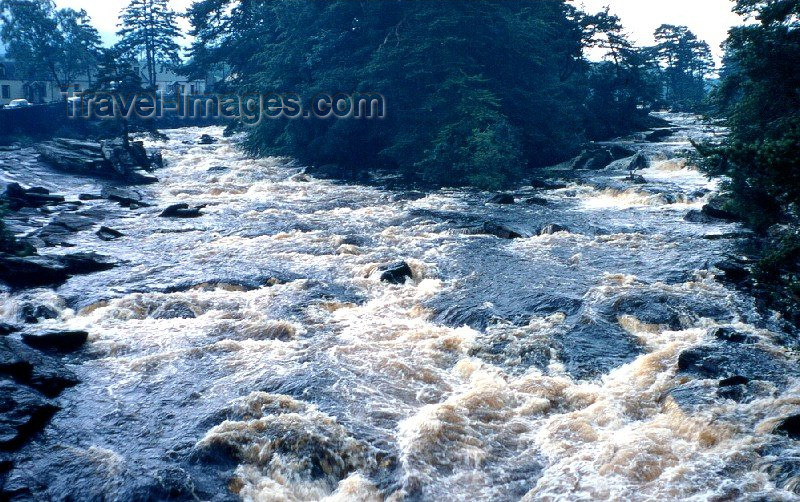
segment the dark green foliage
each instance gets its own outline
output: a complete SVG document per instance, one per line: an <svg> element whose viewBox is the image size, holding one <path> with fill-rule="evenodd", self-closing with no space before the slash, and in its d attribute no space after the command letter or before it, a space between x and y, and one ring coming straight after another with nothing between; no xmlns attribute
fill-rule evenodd
<svg viewBox="0 0 800 502"><path fill-rule="evenodd" d="M715 100L721 114L727 119L731 129L730 136L723 146L710 153L709 171L713 174L723 174L730 177L729 189L733 196L737 210L753 226L762 230L781 219L786 211L800 202L800 71L800 21L800 2L777 0L762 1L750 0L739 0L736 5L737 12L754 17L758 22L734 28L729 37L722 84L715 94Z"/></svg>
<svg viewBox="0 0 800 502"><path fill-rule="evenodd" d="M639 70L641 61L622 35L617 20L607 14L589 18L563 0L487 1L377 0L368 2L284 0L239 3L228 0L205 0L195 3L189 13L196 39L187 71L198 75L220 68L229 76L221 87L235 92L293 92L306 99L320 92L378 92L385 96L387 116L381 120L268 120L249 130L247 145L254 154L290 155L308 164L337 164L350 172L373 168L386 168L439 185L474 185L493 189L517 180L532 168L564 161L576 152L583 140L606 138L629 130L646 114L652 88ZM613 57L595 69L583 56L589 38L605 45ZM614 76L609 89L605 78L610 71Z"/></svg>
<svg viewBox="0 0 800 502"><path fill-rule="evenodd" d="M89 18L85 11L77 11L70 9L56 9L52 0L0 0L0 38L7 47L7 56L15 61L18 70L23 78L34 80L51 80L61 87L68 85L81 76L92 76L100 54L100 38L96 29L91 26Z"/></svg>
<svg viewBox="0 0 800 502"><path fill-rule="evenodd" d="M168 65L177 66L180 62L180 48L176 41L181 35L176 23L177 14L169 8L169 0L131 0L129 4L121 14L121 28L117 35L121 38L116 47L119 53L129 59L143 59L146 66L146 72L147 82L152 89L156 86L156 76L158 72L158 65Z"/></svg>
<svg viewBox="0 0 800 502"><path fill-rule="evenodd" d="M663 70L664 100L673 109L683 111L693 111L706 98L706 78L714 69L713 57L709 46L706 42L699 40L686 26L665 25L659 27L654 34L657 45L651 48L652 54Z"/></svg>

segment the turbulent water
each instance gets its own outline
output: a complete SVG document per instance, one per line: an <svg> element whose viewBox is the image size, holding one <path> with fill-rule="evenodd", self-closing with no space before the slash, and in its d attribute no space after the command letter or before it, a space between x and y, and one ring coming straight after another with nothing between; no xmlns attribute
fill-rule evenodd
<svg viewBox="0 0 800 502"><path fill-rule="evenodd" d="M89 231L74 236L75 250L93 250L116 257L121 265L110 271L74 278L58 289L2 294L1 315L15 321L26 301L53 306L61 316L42 325L89 330L88 348L69 362L83 382L57 399L62 408L42 434L22 450L7 487L29 489L36 499L103 500L172 499L228 500L543 500L794 499L800 453L789 438L772 434L775 423L800 407L800 371L774 316L758 314L752 299L715 279L713 263L736 250L737 225L688 223L683 216L703 205L716 186L679 157L689 139L722 133L685 116L668 116L684 129L664 143L626 142L644 150L654 162L643 173L648 185L630 185L615 168L574 177L565 189L518 189L518 199L545 197L548 205L487 205L489 194L456 189L426 193L298 178L301 167L286 159L248 159L229 138L208 146L195 145L201 133L221 137L221 129L168 130L169 141L148 144L163 150L166 162L158 184L139 191L156 206L128 211L105 201L87 202L80 211L103 211L106 224L126 236L105 244ZM720 360L740 364L727 372L750 375L752 381L733 398L720 392L718 377L677 371L679 353L696 347L721 351ZM45 186L74 199L78 193L100 190L97 182L54 174L23 153L1 153L22 163L1 173L4 179ZM201 218L186 221L157 218L162 207L177 202L207 205ZM415 276L403 286L379 281L379 267L406 259ZM487 221L505 224L527 237L508 241L472 231ZM724 345L712 335L715 327L728 327L750 336L748 346ZM554 222L569 230L539 237L538 229Z"/></svg>

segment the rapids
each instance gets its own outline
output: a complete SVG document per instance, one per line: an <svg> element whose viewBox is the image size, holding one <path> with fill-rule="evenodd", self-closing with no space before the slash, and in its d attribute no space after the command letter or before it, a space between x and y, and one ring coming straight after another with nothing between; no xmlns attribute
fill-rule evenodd
<svg viewBox="0 0 800 502"><path fill-rule="evenodd" d="M630 137L621 143L643 149L653 162L642 174L649 184L629 184L622 169L572 174L565 189L519 188L514 206L486 204L491 194L449 188L428 193L300 178L301 166L283 158L247 159L228 137L213 145L196 145L201 133L221 137L221 128L166 130L170 140L147 144L162 149L166 163L157 185L138 190L155 206L129 211L103 200L86 202L85 210L104 211L107 224L126 236L103 243L90 231L74 235L75 251L93 250L121 261L114 270L73 278L60 288L0 293L0 318L16 322L25 302L48 305L59 313L43 326L88 330L88 348L68 361L83 382L57 398L62 409L41 434L21 450L6 485L39 500L473 500L545 500L794 499L800 491L800 451L789 438L772 434L774 425L800 405L800 370L777 318L757 311L754 300L717 279L712 265L735 251L742 229L731 223L697 224L683 220L689 210L701 208L718 185L681 158L690 139L725 133L688 116L668 115L682 130L661 144ZM71 197L100 189L102 182L54 174L24 152L3 152L2 180L41 185ZM725 375L677 370L680 353L695 348L719 351ZM207 206L198 220L158 219L162 207L178 202ZM380 282L379 267L406 259L414 278L401 286ZM505 224L527 237L508 241L469 231L487 221ZM713 334L717 327L732 328L753 340L747 347L722 345ZM751 381L732 398L719 392L719 378L749 374ZM560 224L569 231L538 236L539 227ZM531 196L547 198L547 206L522 203Z"/></svg>

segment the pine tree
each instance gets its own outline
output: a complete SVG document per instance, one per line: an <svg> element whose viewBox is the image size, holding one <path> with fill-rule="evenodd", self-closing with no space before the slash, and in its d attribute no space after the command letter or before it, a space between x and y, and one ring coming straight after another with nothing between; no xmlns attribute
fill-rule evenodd
<svg viewBox="0 0 800 502"><path fill-rule="evenodd" d="M176 22L177 14L169 8L169 0L132 0L121 14L118 35L121 39L117 46L121 54L134 58L142 58L146 66L146 81L151 88L155 88L158 69L158 65L170 65L177 66L180 62L180 47L175 40L182 36Z"/></svg>

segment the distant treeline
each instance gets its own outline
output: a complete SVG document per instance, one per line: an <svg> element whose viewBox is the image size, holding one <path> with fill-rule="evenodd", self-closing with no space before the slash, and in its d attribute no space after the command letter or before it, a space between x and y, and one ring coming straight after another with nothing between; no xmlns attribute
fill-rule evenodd
<svg viewBox="0 0 800 502"><path fill-rule="evenodd" d="M655 107L691 109L705 98L706 78L713 67L710 48L685 28L665 25L657 31L658 46L639 49L626 39L619 19L606 12L587 15L563 0L485 1L478 2L373 0L368 2L275 0L268 2L236 2L232 0L201 0L189 10L195 40L186 70L199 76L217 68L229 76L222 90L240 93L292 92L307 98L319 93L379 92L386 98L387 118L380 120L331 119L268 120L249 130L247 146L255 154L290 155L310 164L337 164L346 172L377 168L393 169L411 178L443 185L473 185L494 189L519 179L533 168L562 161L575 154L586 140L601 140L648 126L648 113ZM588 52L604 54L602 62L590 62Z"/></svg>

